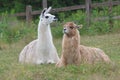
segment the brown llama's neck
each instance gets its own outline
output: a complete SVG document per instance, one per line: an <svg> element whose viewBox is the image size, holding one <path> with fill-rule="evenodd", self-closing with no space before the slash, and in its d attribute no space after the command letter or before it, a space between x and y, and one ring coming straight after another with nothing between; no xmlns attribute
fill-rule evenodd
<svg viewBox="0 0 120 80"><path fill-rule="evenodd" d="M65 34L64 34L63 38L63 42L62 43L63 49L69 48L73 46L73 47L77 48L80 44L80 37L79 32L78 30L74 36L69 36Z"/></svg>

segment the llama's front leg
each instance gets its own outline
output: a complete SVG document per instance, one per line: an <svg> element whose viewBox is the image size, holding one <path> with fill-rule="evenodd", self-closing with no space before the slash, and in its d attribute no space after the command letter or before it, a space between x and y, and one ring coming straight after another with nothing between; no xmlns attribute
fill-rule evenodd
<svg viewBox="0 0 120 80"><path fill-rule="evenodd" d="M61 67L65 66L65 64L60 60L56 65L56 67L60 68Z"/></svg>
<svg viewBox="0 0 120 80"><path fill-rule="evenodd" d="M35 58L35 64L44 64L45 62L43 58L43 55L37 55Z"/></svg>
<svg viewBox="0 0 120 80"><path fill-rule="evenodd" d="M44 64L44 61L42 60L38 60L37 59L36 64Z"/></svg>
<svg viewBox="0 0 120 80"><path fill-rule="evenodd" d="M53 51L50 51L49 56L48 54L47 64L51 64L56 63L55 59L56 57L55 52L56 54L55 50L51 50Z"/></svg>
<svg viewBox="0 0 120 80"><path fill-rule="evenodd" d="M49 54L47 62L47 64L51 64L55 63L54 58L51 54Z"/></svg>
<svg viewBox="0 0 120 80"><path fill-rule="evenodd" d="M52 60L49 60L48 59L47 64L53 64L56 63Z"/></svg>
<svg viewBox="0 0 120 80"><path fill-rule="evenodd" d="M58 67L58 68L66 66L66 63L63 57L63 55L60 60L57 62L56 67Z"/></svg>

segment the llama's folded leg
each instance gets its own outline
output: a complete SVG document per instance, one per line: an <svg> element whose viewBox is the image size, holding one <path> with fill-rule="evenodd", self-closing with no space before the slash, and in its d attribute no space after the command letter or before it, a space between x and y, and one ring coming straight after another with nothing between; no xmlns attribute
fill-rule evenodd
<svg viewBox="0 0 120 80"><path fill-rule="evenodd" d="M58 68L66 66L65 63L65 61L63 57L61 57L61 59L57 62L56 67L58 67Z"/></svg>
<svg viewBox="0 0 120 80"><path fill-rule="evenodd" d="M44 61L40 60L38 60L34 63L37 64L44 64Z"/></svg>
<svg viewBox="0 0 120 80"><path fill-rule="evenodd" d="M45 63L45 59L42 53L39 53L41 52L37 49L39 48L37 48L34 59L34 63L37 64L44 64Z"/></svg>
<svg viewBox="0 0 120 80"><path fill-rule="evenodd" d="M54 64L56 62L52 60L48 60L47 63L48 64Z"/></svg>
<svg viewBox="0 0 120 80"><path fill-rule="evenodd" d="M58 58L57 52L55 47L54 47L50 50L47 62L48 64L57 63L59 60L59 56Z"/></svg>
<svg viewBox="0 0 120 80"><path fill-rule="evenodd" d="M51 64L56 63L54 59L55 54L53 57L51 53L50 53L48 57L46 62L47 64Z"/></svg>
<svg viewBox="0 0 120 80"><path fill-rule="evenodd" d="M63 61L59 61L56 65L56 67L60 68L61 67L66 66L61 62Z"/></svg>

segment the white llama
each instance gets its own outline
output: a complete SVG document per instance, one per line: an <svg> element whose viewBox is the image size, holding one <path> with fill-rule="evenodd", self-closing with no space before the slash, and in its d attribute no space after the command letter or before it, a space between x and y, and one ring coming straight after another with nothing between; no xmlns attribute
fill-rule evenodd
<svg viewBox="0 0 120 80"><path fill-rule="evenodd" d="M60 60L59 59L55 46L54 46L51 33L50 24L51 23L56 20L56 17L53 15L52 15L49 13L51 9L51 8L50 6L47 10L46 7L42 12L40 16L40 20L38 26L38 39L34 40L24 47L24 48L21 52L19 56L19 62L24 63L30 63L37 64L52 63L56 63Z"/></svg>

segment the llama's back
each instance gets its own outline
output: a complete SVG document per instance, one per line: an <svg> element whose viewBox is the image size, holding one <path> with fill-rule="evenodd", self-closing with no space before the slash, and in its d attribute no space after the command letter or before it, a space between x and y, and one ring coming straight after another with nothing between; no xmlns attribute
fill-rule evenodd
<svg viewBox="0 0 120 80"><path fill-rule="evenodd" d="M89 64L94 63L101 61L105 62L106 63L110 63L111 62L109 58L104 52L105 51L100 50L102 49L92 47L88 47L81 45L80 46L80 53L82 57L82 61L84 62L91 63Z"/></svg>
<svg viewBox="0 0 120 80"><path fill-rule="evenodd" d="M109 63L111 62L110 57L109 59L108 55L105 54L104 51L98 48L94 48L94 50L95 50L97 54L99 54L101 58L104 62Z"/></svg>
<svg viewBox="0 0 120 80"><path fill-rule="evenodd" d="M36 50L35 50L36 48L37 39L32 41L32 42L31 42L23 48L23 50L20 52L20 55L19 55L19 62L21 62L21 63L33 63L33 60L32 59L33 59L33 56L35 56L33 55L35 53ZM32 61L32 62L31 62Z"/></svg>

